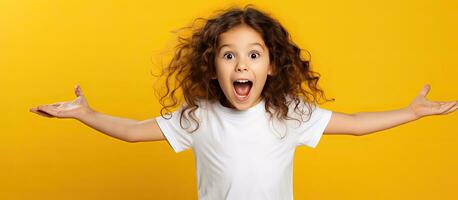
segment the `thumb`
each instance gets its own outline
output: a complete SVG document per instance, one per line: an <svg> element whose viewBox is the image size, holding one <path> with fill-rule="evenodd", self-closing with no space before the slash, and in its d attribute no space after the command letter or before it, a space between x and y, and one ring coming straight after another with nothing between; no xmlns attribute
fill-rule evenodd
<svg viewBox="0 0 458 200"><path fill-rule="evenodd" d="M427 95L430 89L430 85L428 84L426 84L426 86L425 84L420 92L420 95L424 97Z"/></svg>
<svg viewBox="0 0 458 200"><path fill-rule="evenodd" d="M83 93L79 85L77 85L79 84L75 85L75 94L77 97L82 96L83 96Z"/></svg>

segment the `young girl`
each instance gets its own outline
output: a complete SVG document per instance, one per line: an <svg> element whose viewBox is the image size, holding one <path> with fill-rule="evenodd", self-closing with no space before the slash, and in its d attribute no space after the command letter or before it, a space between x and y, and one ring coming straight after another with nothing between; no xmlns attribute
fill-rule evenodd
<svg viewBox="0 0 458 200"><path fill-rule="evenodd" d="M129 142L137 142L166 140L177 153L192 147L197 164L198 196L200 200L231 199L240 200L273 199L278 200L293 199L292 182L292 164L295 148L302 145L315 148L323 134L343 134L359 136L386 129L430 115L446 114L454 111L458 108L457 101L443 102L432 102L425 99L430 88L427 84L411 104L402 109L380 112L369 112L353 114L346 114L323 109L318 106L318 97L324 97L323 91L318 87L319 76L311 70L309 62L301 57L301 49L291 41L288 33L280 23L266 14L250 6L241 9L235 8L223 11L213 18L206 20L204 26L195 29L190 37L180 39L174 56L166 69L166 91L159 100L163 106L160 117L139 121L111 116L97 112L89 106L79 85L75 89L76 99L72 101L39 106L29 111L48 117L73 118L107 135ZM185 102L181 107L166 117L163 112L179 104L175 94L178 89L181 89ZM177 84L171 88L171 80Z"/></svg>

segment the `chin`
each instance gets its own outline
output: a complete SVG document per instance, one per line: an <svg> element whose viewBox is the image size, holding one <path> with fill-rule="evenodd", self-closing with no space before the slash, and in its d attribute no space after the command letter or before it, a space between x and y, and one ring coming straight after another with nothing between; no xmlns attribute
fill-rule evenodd
<svg viewBox="0 0 458 200"><path fill-rule="evenodd" d="M250 97L250 99L248 99L244 102L243 103L239 102L238 103L236 99L234 102L231 102L232 106L236 109L241 111L246 110L254 106L256 102L257 101L253 101Z"/></svg>

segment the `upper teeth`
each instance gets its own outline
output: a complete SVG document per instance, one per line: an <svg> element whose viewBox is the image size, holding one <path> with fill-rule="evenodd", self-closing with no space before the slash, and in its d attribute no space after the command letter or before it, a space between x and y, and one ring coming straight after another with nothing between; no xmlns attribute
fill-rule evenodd
<svg viewBox="0 0 458 200"><path fill-rule="evenodd" d="M236 80L236 82L243 83L245 83L249 81L247 80Z"/></svg>

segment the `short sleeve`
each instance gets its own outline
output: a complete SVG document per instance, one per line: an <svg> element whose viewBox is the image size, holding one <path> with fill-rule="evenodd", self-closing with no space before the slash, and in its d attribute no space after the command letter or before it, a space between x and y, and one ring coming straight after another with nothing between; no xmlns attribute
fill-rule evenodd
<svg viewBox="0 0 458 200"><path fill-rule="evenodd" d="M321 108L317 105L312 107L312 113L310 117L308 116L303 117L303 120L299 126L296 125L294 128L294 132L297 133L297 146L307 146L313 148L317 146L324 132L324 131L330 120L332 115L332 112L333 111Z"/></svg>
<svg viewBox="0 0 458 200"><path fill-rule="evenodd" d="M172 148L176 153L192 148L193 142L193 133L188 132L187 130L182 128L180 124L180 116L182 108L180 108L169 115L164 118L161 116L155 118L160 128L166 139ZM182 123L184 128L189 128L189 121L193 121L188 117L188 120L186 120L183 115Z"/></svg>

